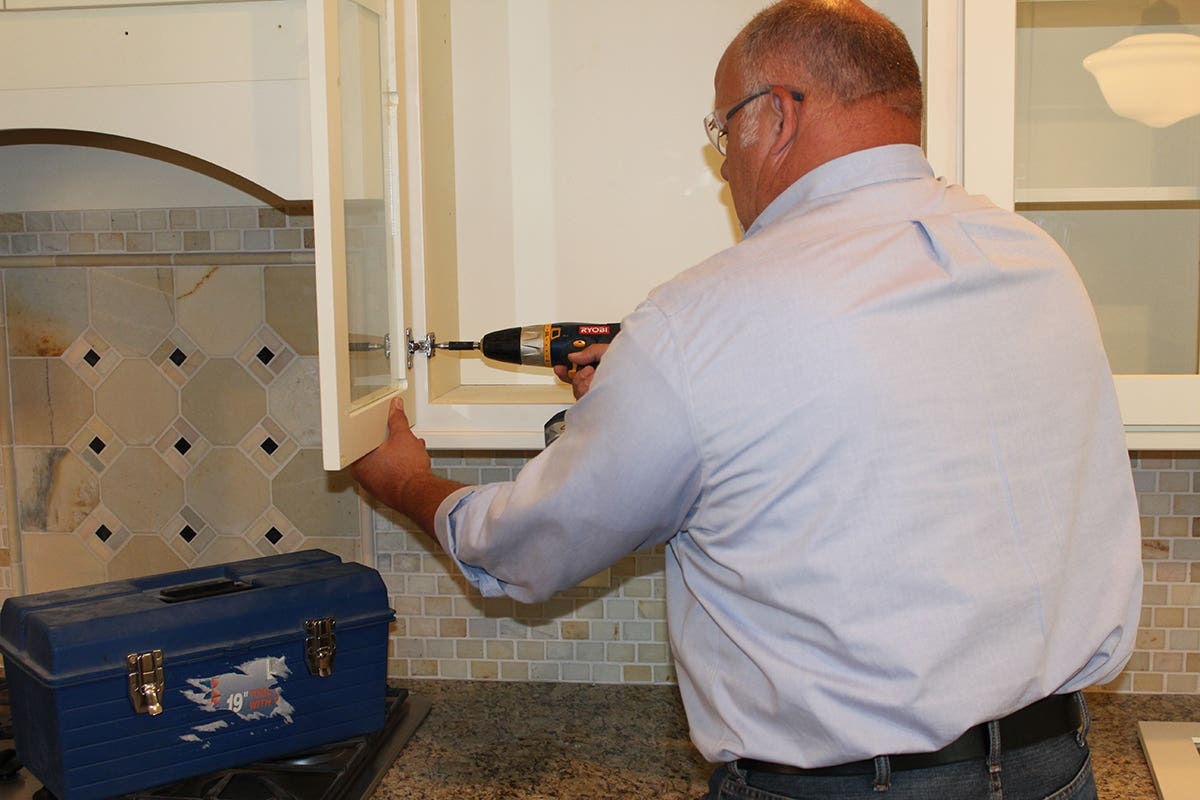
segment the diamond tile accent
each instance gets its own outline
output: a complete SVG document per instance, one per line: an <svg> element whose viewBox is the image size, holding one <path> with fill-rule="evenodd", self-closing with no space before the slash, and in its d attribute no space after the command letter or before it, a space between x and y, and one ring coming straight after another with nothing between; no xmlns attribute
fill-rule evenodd
<svg viewBox="0 0 1200 800"><path fill-rule="evenodd" d="M239 443L240 450L268 476L274 476L291 458L299 449L297 442L286 433L281 426L268 416L263 418Z"/></svg>
<svg viewBox="0 0 1200 800"><path fill-rule="evenodd" d="M281 512L274 508L268 508L260 518L247 530L247 539L256 544L257 549L265 555L295 551L303 547L304 537Z"/></svg>
<svg viewBox="0 0 1200 800"><path fill-rule="evenodd" d="M216 539L217 535L202 517L191 507L185 505L159 532L159 536L182 558L189 563Z"/></svg>
<svg viewBox="0 0 1200 800"><path fill-rule="evenodd" d="M112 511L102 504L94 509L80 524L73 533L80 539L90 551L106 563L110 560L112 556L132 535Z"/></svg>
<svg viewBox="0 0 1200 800"><path fill-rule="evenodd" d="M154 350L149 359L178 387L182 387L203 365L208 359L196 344L181 329L177 328Z"/></svg>
<svg viewBox="0 0 1200 800"><path fill-rule="evenodd" d="M265 385L269 385L280 372L286 368L297 355L269 326L263 325L250 339L238 354L237 359Z"/></svg>
<svg viewBox="0 0 1200 800"><path fill-rule="evenodd" d="M101 473L119 457L126 447L125 443L118 436L99 416L93 416L78 432L68 445L94 472Z"/></svg>
<svg viewBox="0 0 1200 800"><path fill-rule="evenodd" d="M68 364L84 382L93 388L97 387L122 359L119 353L113 348L94 330L88 329L63 352L62 360Z"/></svg>
<svg viewBox="0 0 1200 800"><path fill-rule="evenodd" d="M154 444L154 448L180 477L186 478L191 469L202 460L212 447L202 435L183 418L179 416L164 432Z"/></svg>

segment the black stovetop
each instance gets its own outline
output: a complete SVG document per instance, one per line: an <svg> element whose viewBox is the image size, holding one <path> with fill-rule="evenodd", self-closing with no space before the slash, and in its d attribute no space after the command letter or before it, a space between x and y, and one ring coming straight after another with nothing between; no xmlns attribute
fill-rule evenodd
<svg viewBox="0 0 1200 800"><path fill-rule="evenodd" d="M121 800L365 800L370 797L386 772L430 710L429 701L410 695L405 689L389 686L387 694L388 711L383 729L369 735L356 737L274 759L249 764L122 796ZM14 746L6 683L0 677L0 800L55 800L54 796L20 764Z"/></svg>

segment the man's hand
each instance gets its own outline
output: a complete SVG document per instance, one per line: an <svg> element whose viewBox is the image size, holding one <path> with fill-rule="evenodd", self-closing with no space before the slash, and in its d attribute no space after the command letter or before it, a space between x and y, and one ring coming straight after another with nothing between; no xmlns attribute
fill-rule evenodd
<svg viewBox="0 0 1200 800"><path fill-rule="evenodd" d="M606 344L592 344L582 350L568 354L568 358L575 366L569 369L564 366L554 366L554 372L559 379L572 385L573 394L576 400L584 396L589 389L596 370L603 355L610 345Z"/></svg>
<svg viewBox="0 0 1200 800"><path fill-rule="evenodd" d="M433 534L435 513L442 500L463 485L433 475L425 441L413 435L405 413L402 400L398 396L392 402L388 417L388 437L386 441L351 465L350 470L355 479L369 492L385 504L409 517L428 533Z"/></svg>

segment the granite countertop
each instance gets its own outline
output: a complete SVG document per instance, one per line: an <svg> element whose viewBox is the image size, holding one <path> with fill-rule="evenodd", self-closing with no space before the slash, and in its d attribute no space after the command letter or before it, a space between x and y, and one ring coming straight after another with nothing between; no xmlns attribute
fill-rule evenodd
<svg viewBox="0 0 1200 800"><path fill-rule="evenodd" d="M705 794L710 767L691 746L676 687L662 686L412 680L399 684L432 704L431 711L380 783L373 800L580 800L621 800L632 797L653 797L657 800L694 800ZM1137 720L1200 721L1200 695L1142 695L1088 694L1093 721L1090 741L1101 800L1159 800L1136 734Z"/></svg>

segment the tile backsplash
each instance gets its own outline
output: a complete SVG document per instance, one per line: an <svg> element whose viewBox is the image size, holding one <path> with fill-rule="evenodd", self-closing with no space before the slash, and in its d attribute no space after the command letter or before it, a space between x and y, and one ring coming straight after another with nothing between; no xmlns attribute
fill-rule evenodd
<svg viewBox="0 0 1200 800"><path fill-rule="evenodd" d="M0 373L0 480L0 597L318 546L377 566L388 585L396 613L388 672L395 677L666 683L674 681L666 634L662 549L632 555L577 587L535 606L478 596L434 545L398 514L362 504L348 475L321 470L311 217L266 207L32 211L0 214L0 332L6 347ZM1127 670L1105 689L1117 692L1200 692L1200 453L1132 453L1131 464L1141 506L1146 584L1137 650ZM531 453L437 452L433 464L444 475L468 483L511 479Z"/></svg>

